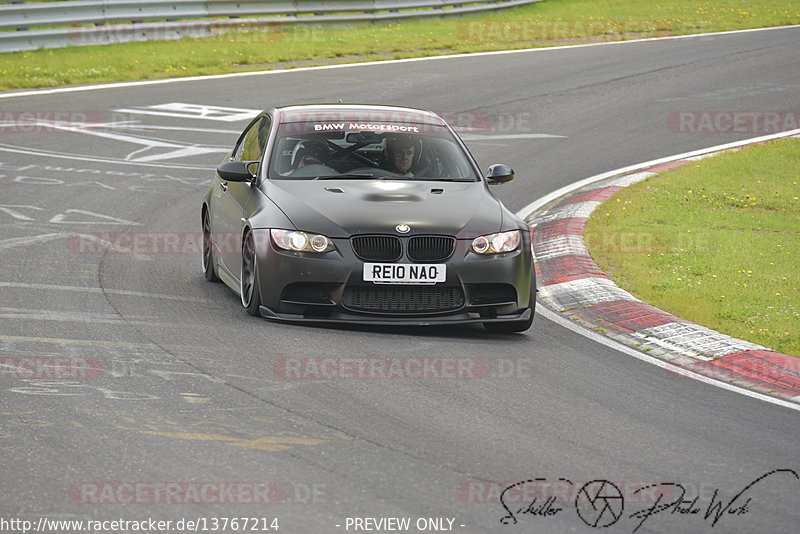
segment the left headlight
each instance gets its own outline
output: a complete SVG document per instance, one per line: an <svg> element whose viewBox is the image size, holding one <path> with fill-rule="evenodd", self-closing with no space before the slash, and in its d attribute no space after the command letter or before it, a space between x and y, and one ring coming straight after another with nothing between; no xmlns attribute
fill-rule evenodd
<svg viewBox="0 0 800 534"><path fill-rule="evenodd" d="M511 252L515 250L519 247L521 240L521 235L519 230L512 230L514 231L503 232L485 235L473 239L471 246L471 250L478 254L494 254Z"/></svg>
<svg viewBox="0 0 800 534"><path fill-rule="evenodd" d="M290 251L323 253L335 250L335 246L329 238L323 235L317 234L309 234L305 232L276 229L271 229L270 231L273 241L279 248Z"/></svg>

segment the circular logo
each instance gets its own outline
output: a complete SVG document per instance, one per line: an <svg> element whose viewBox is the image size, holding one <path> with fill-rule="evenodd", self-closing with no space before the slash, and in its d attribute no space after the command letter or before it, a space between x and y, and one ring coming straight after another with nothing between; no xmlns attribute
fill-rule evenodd
<svg viewBox="0 0 800 534"><path fill-rule="evenodd" d="M402 233L404 234L409 232L412 229L406 224L398 224L395 228L397 232Z"/></svg>
<svg viewBox="0 0 800 534"><path fill-rule="evenodd" d="M618 487L611 482L604 480L597 480L586 483L578 492L575 503L578 515L589 527L602 528L610 526L617 522L622 515L624 507L624 498Z"/></svg>

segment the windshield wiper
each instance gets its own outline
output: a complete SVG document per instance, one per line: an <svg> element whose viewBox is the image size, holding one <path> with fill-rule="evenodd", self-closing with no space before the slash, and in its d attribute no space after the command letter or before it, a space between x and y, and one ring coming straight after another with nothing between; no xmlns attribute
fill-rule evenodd
<svg viewBox="0 0 800 534"><path fill-rule="evenodd" d="M324 175L313 178L316 180L344 179L363 179L380 178L384 177L378 177L373 174L369 173L354 173L350 174Z"/></svg>

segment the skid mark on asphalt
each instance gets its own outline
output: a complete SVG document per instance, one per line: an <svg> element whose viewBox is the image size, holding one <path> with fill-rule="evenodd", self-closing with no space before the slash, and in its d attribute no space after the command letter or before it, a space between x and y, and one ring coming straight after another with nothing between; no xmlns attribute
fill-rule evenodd
<svg viewBox="0 0 800 534"><path fill-rule="evenodd" d="M155 345L121 342L79 339L53 338L18 336L0 335L0 341L30 342L41 343L48 343L68 345L81 345L100 346L119 347L138 348L153 347Z"/></svg>
<svg viewBox="0 0 800 534"><path fill-rule="evenodd" d="M19 429L26 428L44 428L53 426L54 422L38 419L26 419L24 420L13 420L4 422L3 427L5 429L10 429L15 428Z"/></svg>
<svg viewBox="0 0 800 534"><path fill-rule="evenodd" d="M56 356L86 359L93 358L106 365L106 371L110 377L132 376L141 365L147 365L168 366L174 364L158 346L132 343L89 340L48 338L6 335L0 335L0 358L7 357L13 358L18 357Z"/></svg>
<svg viewBox="0 0 800 534"><path fill-rule="evenodd" d="M284 450L291 448L297 445L317 445L322 444L337 438L317 438L282 436L264 436L253 439L248 439L238 438L231 436L216 434L188 433L177 432L173 433L169 432L141 431L141 433L177 439L197 441L216 441L223 442L229 445L270 452Z"/></svg>
<svg viewBox="0 0 800 534"><path fill-rule="evenodd" d="M130 316L123 318L118 315L112 314L83 312L50 310L15 308L4 308L0 307L0 318L5 319L18 319L28 321L71 322L75 322L93 324L109 324L122 325L131 324L156 326L163 324L156 322L147 320L146 316Z"/></svg>
<svg viewBox="0 0 800 534"><path fill-rule="evenodd" d="M61 425L84 429L101 436L103 432L121 432L166 439L220 444L266 452L277 452L299 447L312 446L350 440L349 436L336 432L297 432L297 428L313 424L303 419L292 416L270 418L261 416L244 415L234 421L228 414L216 414L205 410L198 414L175 413L171 416L152 416L128 415L123 411L88 409L77 410L77 417L63 418L52 408L42 408L35 410L9 410L0 412L0 428L57 428Z"/></svg>
<svg viewBox="0 0 800 534"><path fill-rule="evenodd" d="M268 418L246 415L234 421L227 415L222 414L209 416L207 411L202 411L202 420L194 419L192 415L183 413L173 414L173 418L150 417L145 419L129 416L121 418L111 413L101 415L119 420L110 425L116 430L180 440L215 442L237 447L253 449L268 452L280 451L299 446L319 445L336 441L350 440L349 436L334 432L316 432L302 433L280 429L288 427L309 426L309 422L296 417L278 418ZM183 421L176 421L178 417Z"/></svg>
<svg viewBox="0 0 800 534"><path fill-rule="evenodd" d="M49 381L43 380L39 381L24 381L28 385L11 388L7 391L25 395L50 396L84 396L96 393L101 394L105 399L112 400L137 401L148 400L157 400L160 398L150 394L127 391L120 391L94 385L58 380Z"/></svg>
<svg viewBox="0 0 800 534"><path fill-rule="evenodd" d="M285 436L273 436L269 437L262 437L257 439L244 441L231 444L235 446L267 451L290 449L292 445L317 445L325 443L332 440L332 438L297 438ZM336 439L349 439L341 437Z"/></svg>
<svg viewBox="0 0 800 534"><path fill-rule="evenodd" d="M3 127L16 127L40 129L44 131L49 131L53 130L98 137L130 144L138 145L142 147L129 153L124 159L132 161L151 161L165 159L173 159L208 154L229 152L229 148L191 145L169 141L123 134L102 130L106 128L113 128L115 124L99 123L92 124L72 123L62 123L44 120L36 120L32 121L21 121L0 124ZM168 151L141 157L142 152L152 151L158 149L166 150Z"/></svg>
<svg viewBox="0 0 800 534"><path fill-rule="evenodd" d="M199 165L159 163L132 161L117 158L105 157L97 157L78 154L58 152L38 149L32 149L22 146L9 145L0 143L0 152L6 152L46 158L50 160L54 158L88 162L111 164L175 169L211 171L215 168L212 164L203 166Z"/></svg>
<svg viewBox="0 0 800 534"><path fill-rule="evenodd" d="M207 397L200 396L199 394L193 393L180 393L182 399L186 402L192 404L205 404L211 402L211 398Z"/></svg>
<svg viewBox="0 0 800 534"><path fill-rule="evenodd" d="M51 272L56 274L65 276L72 280L72 279L97 281L100 263L92 263L69 261L65 261L55 258L48 258L47 265L42 265L41 257L26 257L12 256L0 259L0 272L9 273L30 273L40 271L44 273ZM52 271L44 271L48 269Z"/></svg>
<svg viewBox="0 0 800 534"><path fill-rule="evenodd" d="M33 217L34 212L48 212L46 208L30 205L0 205L0 211L10 217L15 221L30 222L39 222L53 224L74 224L78 225L93 224L114 225L135 226L141 223L86 210L70 208L58 213L53 214L48 220L44 220L40 217ZM46 236L36 236L24 238L11 238L14 239L29 239L44 238L51 235L57 237L70 234L49 234ZM30 214L25 214L20 210L27 210Z"/></svg>
<svg viewBox="0 0 800 534"><path fill-rule="evenodd" d="M346 435L329 430L302 418L283 413L273 418L263 411L273 409L260 404L248 407L219 405L215 391L228 389L225 379L192 370L185 365L167 358L157 347L145 348L131 344L114 343L110 345L90 343L83 341L3 335L0 339L0 364L19 365L24 361L40 361L60 352L60 359L68 363L71 357L99 362L98 376L81 380L65 379L20 378L13 369L0 375L0 386L9 406L15 396L14 405L24 408L18 411L8 409L0 414L0 428L25 427L81 428L95 433L122 432L162 439L216 443L267 452L280 451L299 446L321 445L329 442L350 439ZM79 415L58 415L65 397L104 403L110 408L102 410L78 410ZM51 403L43 406L38 400L36 411L24 410L29 405L26 399L50 399ZM138 413L168 409L170 414L143 417ZM82 341L77 344L61 344L63 341Z"/></svg>
<svg viewBox="0 0 800 534"><path fill-rule="evenodd" d="M0 240L0 250L6 250L17 247L31 245L69 237L70 233L51 233L49 234L42 234L34 236L17 237Z"/></svg>
<svg viewBox="0 0 800 534"><path fill-rule="evenodd" d="M0 373L0 393L8 407L26 408L36 399L36 411L24 414L8 409L0 416L0 428L25 427L82 428L94 433L121 432L147 436L151 439L183 440L221 444L267 452L272 452L348 439L346 435L322 427L311 421L281 412L279 416L271 417L263 412L275 409L259 403L249 406L218 404L230 387L226 382L228 375L216 377L175 361L156 346L145 346L128 343L0 335L0 362L13 366L25 364L27 372L37 376L30 378L12 369ZM40 377L35 362L53 358L54 352L65 366L73 359L96 362L97 372L80 379L71 376L60 380L55 376L49 379ZM78 410L79 414L58 415L66 397L83 402L102 403L110 408L102 411ZM162 412L167 409L170 414L142 417L140 413ZM265 388L259 379L257 390Z"/></svg>
<svg viewBox="0 0 800 534"><path fill-rule="evenodd" d="M136 291L108 289L96 287L76 286L46 284L7 282L0 282L0 287L43 290L48 291L66 291L90 293L103 294L110 294L137 297L165 299L186 302L191 302L204 303L208 304L213 302L211 299L152 293Z"/></svg>
<svg viewBox="0 0 800 534"><path fill-rule="evenodd" d="M101 371L92 375L92 383L97 383L100 378L103 384L133 384L132 379L142 379L151 384L160 384L181 395L188 397L193 395L191 386L199 384L224 386L227 380L247 380L255 382L257 387L278 386L285 390L284 384L251 376L244 377L226 373L218 377L201 371L176 360L159 346L133 343L1 335L0 340L0 378L4 378L1 364L5 361L13 362L22 359L27 359L35 365L38 358L59 357L67 364L71 362L83 363L92 361ZM203 354L210 361L215 358L217 352L205 346L193 346L181 344L180 349L189 352L197 362L203 360ZM31 379L53 381L54 377L37 375ZM5 378L14 378L10 375Z"/></svg>
<svg viewBox="0 0 800 534"><path fill-rule="evenodd" d="M0 428L6 429L33 428L43 428L53 426L53 422L46 419L37 418L37 412L33 410L27 410L25 411L6 411L0 412Z"/></svg>

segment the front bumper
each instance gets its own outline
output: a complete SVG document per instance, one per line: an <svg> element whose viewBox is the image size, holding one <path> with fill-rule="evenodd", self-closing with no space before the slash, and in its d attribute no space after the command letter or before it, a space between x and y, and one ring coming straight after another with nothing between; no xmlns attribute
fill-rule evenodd
<svg viewBox="0 0 800 534"><path fill-rule="evenodd" d="M277 248L268 236L269 230L253 230L264 234L256 236L258 242L266 244L257 250L259 282L261 293L261 315L271 319L295 322L351 323L377 325L413 325L458 324L525 321L530 318L535 285L528 232L523 232L523 242L517 251L491 256L482 256L469 251L469 240L458 240L453 254L443 262L447 267L446 281L433 286L399 285L381 285L363 281L363 260L357 257L348 239L332 239L337 250L323 254L286 252ZM396 263L415 263L404 256Z"/></svg>
<svg viewBox="0 0 800 534"><path fill-rule="evenodd" d="M261 305L260 312L263 317L277 321L294 322L354 324L381 326L409 326L458 325L478 323L482 324L495 322L500 323L522 321L528 320L533 312L532 309L527 309L515 314L495 316L491 318L483 317L476 313L464 313L430 317L413 316L409 317L399 316L380 316L364 314L355 314L337 310L327 316L319 316L299 314L278 313Z"/></svg>

